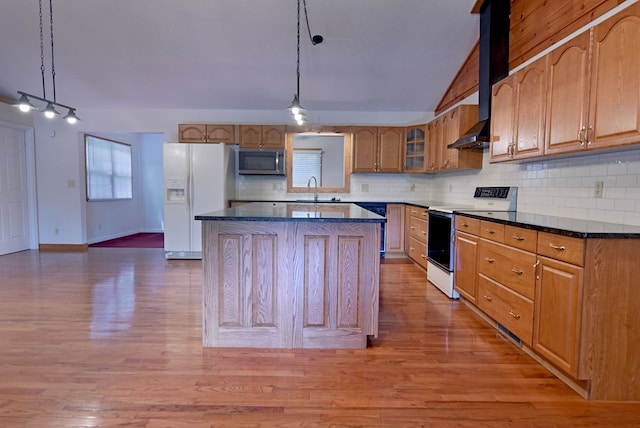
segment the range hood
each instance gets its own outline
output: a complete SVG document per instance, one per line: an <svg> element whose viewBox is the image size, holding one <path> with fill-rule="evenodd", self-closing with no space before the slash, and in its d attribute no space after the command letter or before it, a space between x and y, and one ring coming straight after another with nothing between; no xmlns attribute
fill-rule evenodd
<svg viewBox="0 0 640 428"><path fill-rule="evenodd" d="M473 148L483 148L489 146L490 134L491 88L493 84L508 75L509 33L510 0L485 0L480 7L479 66L478 93L479 97L478 105L478 122L456 141L448 146L448 148L464 149Z"/></svg>

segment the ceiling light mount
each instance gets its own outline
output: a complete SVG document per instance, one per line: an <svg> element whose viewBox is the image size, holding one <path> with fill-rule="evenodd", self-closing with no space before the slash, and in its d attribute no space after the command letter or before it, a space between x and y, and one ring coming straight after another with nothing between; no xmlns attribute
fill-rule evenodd
<svg viewBox="0 0 640 428"><path fill-rule="evenodd" d="M37 109L31 102L31 100L39 100L47 106L41 110L47 118L52 118L61 114L54 108L56 106L68 109L68 113L63 117L71 124L76 123L79 119L75 113L75 108L56 102L56 95L55 74L54 51L53 14L52 0L49 0L50 35L51 49L51 63L52 83L53 101L46 98L44 55L43 19L42 8L42 0L39 0L39 19L40 41L40 50L42 86L42 97L34 95L21 91L16 92L21 96L17 104L21 111L26 112L32 111Z"/></svg>

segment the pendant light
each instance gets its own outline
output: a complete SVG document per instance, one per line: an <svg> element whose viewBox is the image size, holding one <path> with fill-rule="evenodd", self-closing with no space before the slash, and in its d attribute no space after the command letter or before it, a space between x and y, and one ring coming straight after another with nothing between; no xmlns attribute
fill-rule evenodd
<svg viewBox="0 0 640 428"><path fill-rule="evenodd" d="M296 123L300 126L305 123L306 115L305 116L306 111L302 106L300 102L300 34L301 0L297 0L297 40L296 63L296 92L294 95L292 102L287 109L290 111ZM306 4L306 0L302 0L304 6L305 18L310 39L313 45L322 43L323 39L322 35L314 35L312 38L310 28Z"/></svg>
<svg viewBox="0 0 640 428"><path fill-rule="evenodd" d="M44 55L44 42L42 12L42 0L39 0L39 15L40 19L39 23L40 35L40 52L42 84L42 97L27 93L22 91L18 91L20 98L17 104L16 104L21 111L28 112L37 109L31 102L31 100L38 100L45 104L45 108L41 110L46 118L51 119L61 114L55 108L56 106L68 110L68 112L64 117L68 123L73 124L80 120L75 113L76 109L57 102L56 97L55 72L54 51L53 14L52 0L49 0L50 32L51 52L51 63L52 81L53 101L46 98Z"/></svg>

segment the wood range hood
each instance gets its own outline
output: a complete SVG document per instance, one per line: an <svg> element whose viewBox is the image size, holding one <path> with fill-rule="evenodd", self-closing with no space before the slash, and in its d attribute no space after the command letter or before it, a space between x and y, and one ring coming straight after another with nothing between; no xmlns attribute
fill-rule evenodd
<svg viewBox="0 0 640 428"><path fill-rule="evenodd" d="M508 61L509 53L509 30L510 0L486 0L478 1L472 10L472 13L480 13L479 56L479 75L478 86L479 90L478 113L478 122L473 126L462 136L447 147L460 149L473 148L483 148L489 146L490 128L491 96L491 88L493 84L508 75L509 67Z"/></svg>

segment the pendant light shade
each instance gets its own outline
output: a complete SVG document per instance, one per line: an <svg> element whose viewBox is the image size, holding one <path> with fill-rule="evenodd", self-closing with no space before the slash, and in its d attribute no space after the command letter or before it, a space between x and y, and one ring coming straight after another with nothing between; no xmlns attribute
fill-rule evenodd
<svg viewBox="0 0 640 428"><path fill-rule="evenodd" d="M50 119L61 114L57 111L56 111L54 106L52 102L49 102L44 110L42 110L45 116L46 117Z"/></svg>
<svg viewBox="0 0 640 428"><path fill-rule="evenodd" d="M75 113L75 109L69 109L67 115L63 118L66 119L68 123L73 124L74 124L79 120L80 120Z"/></svg>
<svg viewBox="0 0 640 428"><path fill-rule="evenodd" d="M18 108L23 112L28 112L36 109L36 108L30 101L26 94L22 93L20 98L17 104Z"/></svg>

